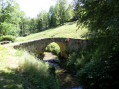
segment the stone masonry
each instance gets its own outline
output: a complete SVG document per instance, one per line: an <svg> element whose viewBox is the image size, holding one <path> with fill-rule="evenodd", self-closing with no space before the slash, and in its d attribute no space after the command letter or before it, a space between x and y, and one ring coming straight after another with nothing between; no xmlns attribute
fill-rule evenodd
<svg viewBox="0 0 119 89"><path fill-rule="evenodd" d="M19 48L27 51L31 53L34 53L37 57L42 55L45 49L50 43L54 42L58 44L60 48L62 58L63 57L67 57L67 53L69 52L81 50L82 48L86 47L86 46L88 42L88 40L82 39L67 38L60 37L56 37L54 38L47 38L39 39L28 41L21 42L17 43L11 44L14 48Z"/></svg>

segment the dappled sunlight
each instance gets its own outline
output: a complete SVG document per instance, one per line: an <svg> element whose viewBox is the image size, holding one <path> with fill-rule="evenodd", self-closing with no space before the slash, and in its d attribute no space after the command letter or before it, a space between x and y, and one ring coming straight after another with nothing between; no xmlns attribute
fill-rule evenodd
<svg viewBox="0 0 119 89"><path fill-rule="evenodd" d="M23 86L22 82L22 78L20 76L19 77L17 73L13 72L13 71L9 73L9 72L0 71L0 89L24 89Z"/></svg>
<svg viewBox="0 0 119 89"><path fill-rule="evenodd" d="M0 61L0 89L24 89L25 87L28 88L36 89L36 87L47 87L44 89L48 89L46 88L49 87L50 84L54 84L54 86L50 86L51 88L52 89L56 89L57 86L59 86L55 79L50 75L48 70L49 66L48 64L44 63L44 62L39 60L32 55L31 55L25 51L17 50L16 50L12 48L2 47L2 52L7 52L6 54L2 53L1 55L0 53L0 57L2 57L2 59ZM1 53L1 49L0 51Z"/></svg>
<svg viewBox="0 0 119 89"><path fill-rule="evenodd" d="M0 58L1 56L0 63L0 89L23 89L21 78L19 74L14 71L18 68L18 58L16 57L14 57L15 50L11 48L3 47L2 45L2 49L0 51Z"/></svg>

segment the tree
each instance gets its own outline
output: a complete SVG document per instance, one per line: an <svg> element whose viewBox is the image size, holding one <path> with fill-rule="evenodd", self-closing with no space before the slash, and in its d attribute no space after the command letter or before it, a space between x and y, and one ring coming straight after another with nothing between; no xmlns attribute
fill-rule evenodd
<svg viewBox="0 0 119 89"><path fill-rule="evenodd" d="M59 0L60 6L60 13L59 11L60 15L60 24L63 24L66 20L66 13L65 13L67 5L67 0Z"/></svg>
<svg viewBox="0 0 119 89"><path fill-rule="evenodd" d="M69 20L73 17L73 10L70 4L69 6L66 0L58 0L55 6L56 7L51 6L49 12L49 26L51 27L55 27L59 25L64 23L65 22Z"/></svg>
<svg viewBox="0 0 119 89"><path fill-rule="evenodd" d="M49 10L48 15L49 27L53 27L53 15L54 9L52 5Z"/></svg>
<svg viewBox="0 0 119 89"><path fill-rule="evenodd" d="M28 18L24 17L26 18L21 18L20 27L21 31L20 29L20 35L22 36L26 33L30 33L30 18Z"/></svg>
<svg viewBox="0 0 119 89"><path fill-rule="evenodd" d="M60 3L58 2L55 7L53 13L52 17L53 15L53 21L54 19L53 24L55 26L56 26L60 24Z"/></svg>
<svg viewBox="0 0 119 89"><path fill-rule="evenodd" d="M92 37L88 40L92 40L92 47L90 47L92 57L90 59L91 61L84 66L80 72L80 79L82 80L81 82L83 85L85 89L108 89L113 87L114 88L119 88L119 76L118 78L119 73L115 73L118 71L119 71L118 66L119 68L119 57L117 56L119 52L119 40L118 42L119 36L119 12L119 1L117 0L78 0L76 5L77 5L75 9L76 9L77 15L79 16L78 25L80 26L82 25L88 28L90 32L94 32L98 33L94 36L90 36ZM98 78L98 82L97 80Z"/></svg>
<svg viewBox="0 0 119 89"><path fill-rule="evenodd" d="M19 23L21 19L19 18L24 14L22 13L24 12L20 11L19 6L17 3L16 4L14 0L1 0L0 3L1 3L0 12L0 29L4 29L3 30L4 35L16 35L17 36L18 35L20 30L19 25Z"/></svg>
<svg viewBox="0 0 119 89"><path fill-rule="evenodd" d="M49 26L48 21L48 13L46 11L42 10L38 16L37 20L38 24L37 26L39 30L40 31L48 28L49 27L48 24Z"/></svg>
<svg viewBox="0 0 119 89"><path fill-rule="evenodd" d="M59 2L57 2L55 7L53 9L53 6L50 7L48 15L50 16L48 16L49 18L49 27L55 27L60 24L60 13L59 15L60 11Z"/></svg>
<svg viewBox="0 0 119 89"><path fill-rule="evenodd" d="M30 33L38 32L37 31L37 24L36 19L32 18L30 21L29 26L30 24L30 28L29 29Z"/></svg>
<svg viewBox="0 0 119 89"><path fill-rule="evenodd" d="M71 5L69 3L69 5L65 13L66 13L65 16L66 14L65 18L66 16L66 21L70 21L68 20L72 19L73 15L73 10Z"/></svg>

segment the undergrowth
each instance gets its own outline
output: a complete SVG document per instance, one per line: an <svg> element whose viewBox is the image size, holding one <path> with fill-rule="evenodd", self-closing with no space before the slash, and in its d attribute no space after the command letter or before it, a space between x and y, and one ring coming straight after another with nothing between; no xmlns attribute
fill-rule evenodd
<svg viewBox="0 0 119 89"><path fill-rule="evenodd" d="M59 86L61 85L59 85L57 77L55 76L50 75L49 71L48 68L49 70L49 65L39 60L33 56L26 52L21 50L16 50L12 48L8 47L10 48L6 47L0 46L0 89L24 89L28 88L35 89L60 89Z"/></svg>

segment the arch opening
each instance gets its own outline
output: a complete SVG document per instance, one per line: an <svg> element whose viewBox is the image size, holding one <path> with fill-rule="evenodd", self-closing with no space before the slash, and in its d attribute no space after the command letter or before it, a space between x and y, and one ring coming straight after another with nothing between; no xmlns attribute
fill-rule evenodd
<svg viewBox="0 0 119 89"><path fill-rule="evenodd" d="M57 43L53 42L49 44L45 47L44 56L43 60L44 59L45 60L50 59L54 59L58 58L58 57L60 53L60 47Z"/></svg>
<svg viewBox="0 0 119 89"><path fill-rule="evenodd" d="M60 51L60 47L57 43L53 42L49 44L48 44L45 49L46 52L51 52L56 55L59 55Z"/></svg>
<svg viewBox="0 0 119 89"><path fill-rule="evenodd" d="M64 43L60 42L53 42L49 44L45 47L44 55L43 60L43 61L47 62L52 65L53 65L57 62L58 63L60 63L60 59L67 57L66 56L66 47Z"/></svg>
<svg viewBox="0 0 119 89"><path fill-rule="evenodd" d="M46 42L41 48L40 46L40 50L37 50L36 48L36 53L38 58L41 60L43 60L45 58L46 59L51 59L49 58L44 57L48 54L49 51L51 55L51 53L55 55L56 55L61 58L64 59L62 58L67 58L66 49L66 45L64 43L60 42L54 42L50 41L52 42Z"/></svg>
<svg viewBox="0 0 119 89"><path fill-rule="evenodd" d="M66 45L64 43L60 42L52 42L46 46L44 51L46 52L50 52L58 56L60 56L66 58L67 57L66 52Z"/></svg>

